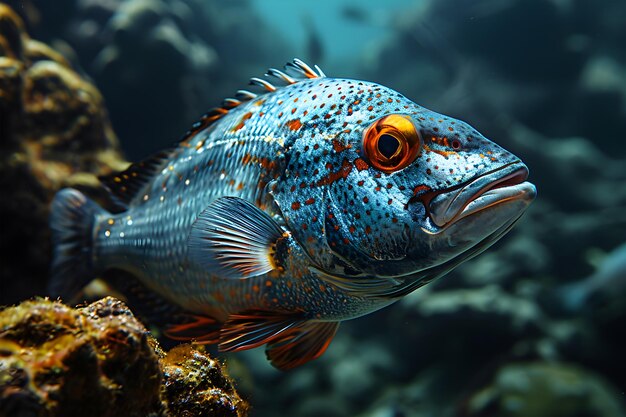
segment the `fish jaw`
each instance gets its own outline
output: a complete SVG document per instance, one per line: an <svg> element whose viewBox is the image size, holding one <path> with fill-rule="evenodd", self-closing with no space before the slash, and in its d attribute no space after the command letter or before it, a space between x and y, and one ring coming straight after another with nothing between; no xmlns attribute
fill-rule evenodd
<svg viewBox="0 0 626 417"><path fill-rule="evenodd" d="M515 162L486 173L453 190L425 195L421 199L424 204L433 225L439 228L443 228L480 211L501 204L518 200L527 206L533 201L536 195L536 190L534 185L524 180L528 177L528 168L520 162Z"/></svg>
<svg viewBox="0 0 626 417"><path fill-rule="evenodd" d="M536 196L536 188L532 183L525 181L528 171L525 165L519 161L482 175L454 190L438 194L432 198L420 201L426 209L427 220L412 239L413 244L409 251L408 258L414 259L423 269L417 272L421 276L430 268L453 264L457 265L463 261L480 253L500 239L522 216Z"/></svg>

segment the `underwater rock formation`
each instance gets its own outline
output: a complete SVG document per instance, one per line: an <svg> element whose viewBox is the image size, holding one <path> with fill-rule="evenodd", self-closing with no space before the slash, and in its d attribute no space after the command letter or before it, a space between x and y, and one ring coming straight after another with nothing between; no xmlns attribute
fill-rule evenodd
<svg viewBox="0 0 626 417"><path fill-rule="evenodd" d="M241 417L247 414L247 405L239 396L218 362L189 345L180 346L166 354L124 303L110 296L81 308L73 309L60 303L41 299L30 301L0 311L0 416L117 416L158 417L213 416Z"/></svg>
<svg viewBox="0 0 626 417"><path fill-rule="evenodd" d="M246 402L240 398L234 388L232 381L225 375L224 370L217 360L187 344L178 346L170 350L162 360L163 373L165 390L165 400L168 405L170 416L225 417L241 417L247 414L248 406Z"/></svg>
<svg viewBox="0 0 626 417"><path fill-rule="evenodd" d="M292 58L287 44L253 12L249 1L243 0L215 3L202 0L86 0L80 1L68 0L52 5L48 0L31 0L28 8L19 8L35 33L43 35L46 41L75 52L75 59L95 81L106 99L115 131L122 138L125 151L134 159L140 159L177 141L201 115L243 86L249 78L270 65ZM9 0L17 9L23 2L19 0Z"/></svg>
<svg viewBox="0 0 626 417"><path fill-rule="evenodd" d="M625 410L618 400L618 394L600 377L593 373L568 364L534 362L510 364L498 370L491 385L479 391L469 400L466 412L460 415L476 417L567 417L576 416L619 417L624 415Z"/></svg>
<svg viewBox="0 0 626 417"><path fill-rule="evenodd" d="M48 206L55 192L66 186L97 188L96 177L124 167L117 140L111 128L101 95L93 85L74 71L62 56L47 46L29 37L20 18L6 5L0 3L0 138L0 188L4 191L0 206L0 216L3 220L0 242L0 250L6 255L0 265L3 287L0 293L0 304L9 304L36 294L45 294L45 283L50 257L48 218Z"/></svg>

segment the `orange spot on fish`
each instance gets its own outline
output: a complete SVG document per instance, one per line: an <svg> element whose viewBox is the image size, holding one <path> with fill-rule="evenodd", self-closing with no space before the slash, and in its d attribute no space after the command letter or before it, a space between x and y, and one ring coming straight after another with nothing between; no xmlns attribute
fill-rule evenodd
<svg viewBox="0 0 626 417"><path fill-rule="evenodd" d="M239 130L244 127L245 123L245 121L251 118L253 113L249 112L243 115L238 124L231 129L232 132L235 132Z"/></svg>
<svg viewBox="0 0 626 417"><path fill-rule="evenodd" d="M369 168L369 165L361 158L357 158L356 160L355 158L354 164L359 172L365 170ZM361 180L359 183L359 185L363 185Z"/></svg>
<svg viewBox="0 0 626 417"><path fill-rule="evenodd" d="M348 161L348 160L344 158L341 168L335 172L330 172L327 177L323 178L317 182L317 186L324 185L328 185L333 183L342 178L345 179L350 173L353 167Z"/></svg>
<svg viewBox="0 0 626 417"><path fill-rule="evenodd" d="M290 130L294 131L299 130L302 126L302 124L299 119L295 119L286 123Z"/></svg>
<svg viewBox="0 0 626 417"><path fill-rule="evenodd" d="M305 205L311 205L315 203L315 199L314 198L310 198L305 201Z"/></svg>
<svg viewBox="0 0 626 417"><path fill-rule="evenodd" d="M432 189L428 186L423 184L415 187L413 191L413 194L416 195L422 192L425 192L430 190Z"/></svg>
<svg viewBox="0 0 626 417"><path fill-rule="evenodd" d="M301 208L301 204L297 201L292 203L291 208L294 210L299 210Z"/></svg>
<svg viewBox="0 0 626 417"><path fill-rule="evenodd" d="M338 153L343 151L352 147L351 144L347 144L347 145L340 141L336 139L333 139L332 142L334 150Z"/></svg>

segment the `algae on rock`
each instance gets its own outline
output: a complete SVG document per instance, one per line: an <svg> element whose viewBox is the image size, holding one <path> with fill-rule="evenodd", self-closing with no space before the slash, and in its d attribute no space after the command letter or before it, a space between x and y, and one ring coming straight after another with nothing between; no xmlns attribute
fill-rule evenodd
<svg viewBox="0 0 626 417"><path fill-rule="evenodd" d="M29 301L0 311L0 417L29 416L90 416L107 417L111 416L142 417L212 416L239 417L247 414L247 404L239 396L218 362L190 345L180 346L167 355L123 302L111 297L107 297L82 308L73 309L63 304L43 299Z"/></svg>

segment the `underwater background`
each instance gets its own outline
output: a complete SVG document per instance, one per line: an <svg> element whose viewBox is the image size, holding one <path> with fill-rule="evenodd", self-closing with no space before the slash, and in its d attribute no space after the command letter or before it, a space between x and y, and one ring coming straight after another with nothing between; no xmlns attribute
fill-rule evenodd
<svg viewBox="0 0 626 417"><path fill-rule="evenodd" d="M526 162L539 195L521 222L495 246L437 281L374 314L345 323L326 353L320 359L285 374L270 367L261 349L221 356L240 394L250 403L250 415L395 417L450 416L626 416L626 47L626 3L622 0L461 0L327 1L235 0L14 0L0 2L11 7L25 23L21 28L0 17L0 219L0 305L9 306L36 295L45 296L50 258L48 207L55 191L69 185L102 194L94 176L117 170L176 142L200 116L271 67L279 68L295 56L321 67L328 76L369 80L395 89L419 105L468 122L486 136ZM52 47L52 51L33 43L29 60L22 57L17 30ZM106 287L95 286L87 294L106 295ZM55 68L52 62L63 62L64 69Z"/></svg>

